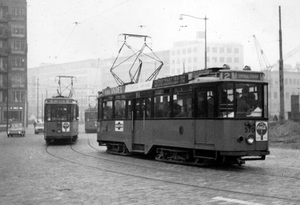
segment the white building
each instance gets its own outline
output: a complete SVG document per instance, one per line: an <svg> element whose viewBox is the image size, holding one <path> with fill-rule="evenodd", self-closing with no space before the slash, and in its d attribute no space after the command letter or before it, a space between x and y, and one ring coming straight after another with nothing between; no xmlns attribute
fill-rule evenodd
<svg viewBox="0 0 300 205"><path fill-rule="evenodd" d="M205 52L204 42L195 40L196 41L186 41L176 42L170 52L171 53L170 60L170 74L175 75L195 70L200 70L205 68L205 61L204 50ZM225 64L229 65L233 69L242 69L244 66L244 53L242 44L232 43L208 43L207 46L207 67L220 67Z"/></svg>

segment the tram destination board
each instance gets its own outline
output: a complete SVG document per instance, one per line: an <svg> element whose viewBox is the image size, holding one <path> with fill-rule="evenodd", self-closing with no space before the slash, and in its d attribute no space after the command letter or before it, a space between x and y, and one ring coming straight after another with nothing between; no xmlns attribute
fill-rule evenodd
<svg viewBox="0 0 300 205"><path fill-rule="evenodd" d="M184 74L179 76L174 76L161 79L155 80L153 83L153 88L157 88L169 86L181 84L187 83L188 81L188 74Z"/></svg>

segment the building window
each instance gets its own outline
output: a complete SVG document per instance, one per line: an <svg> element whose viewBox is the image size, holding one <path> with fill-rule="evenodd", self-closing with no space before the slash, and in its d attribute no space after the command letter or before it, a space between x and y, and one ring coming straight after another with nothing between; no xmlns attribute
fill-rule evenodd
<svg viewBox="0 0 300 205"><path fill-rule="evenodd" d="M217 62L217 57L212 57L212 62L215 63Z"/></svg>
<svg viewBox="0 0 300 205"><path fill-rule="evenodd" d="M220 48L220 53L224 53L224 48Z"/></svg>
<svg viewBox="0 0 300 205"><path fill-rule="evenodd" d="M182 54L186 54L186 50L184 49L182 49Z"/></svg>
<svg viewBox="0 0 300 205"><path fill-rule="evenodd" d="M197 47L194 47L193 49L193 53L197 53Z"/></svg>
<svg viewBox="0 0 300 205"><path fill-rule="evenodd" d="M224 57L220 57L220 63L224 63Z"/></svg>
<svg viewBox="0 0 300 205"><path fill-rule="evenodd" d="M173 57L174 56L176 52L173 50L172 53Z"/></svg>
<svg viewBox="0 0 300 205"><path fill-rule="evenodd" d="M21 71L25 71L26 65L26 59L23 57L17 56L19 57L12 57L10 60L10 69L14 71L16 70Z"/></svg>
<svg viewBox="0 0 300 205"><path fill-rule="evenodd" d="M191 58L188 58L188 61L186 62L191 63Z"/></svg>
<svg viewBox="0 0 300 205"><path fill-rule="evenodd" d="M11 35L15 37L25 37L25 25L20 25L14 24L12 25L11 26Z"/></svg>
<svg viewBox="0 0 300 205"><path fill-rule="evenodd" d="M180 55L180 50L177 50L177 55Z"/></svg>
<svg viewBox="0 0 300 205"><path fill-rule="evenodd" d="M232 49L231 48L227 48L227 53L232 53Z"/></svg>
<svg viewBox="0 0 300 205"><path fill-rule="evenodd" d="M197 62L197 57L194 57L193 60L193 62Z"/></svg>
<svg viewBox="0 0 300 205"><path fill-rule="evenodd" d="M278 98L277 93L278 92L274 92L274 96L273 94L275 100L276 99Z"/></svg>
<svg viewBox="0 0 300 205"><path fill-rule="evenodd" d="M217 47L213 47L212 50L213 53L217 53Z"/></svg>
<svg viewBox="0 0 300 205"><path fill-rule="evenodd" d="M227 58L227 63L231 63L232 62L232 58L230 57Z"/></svg>
<svg viewBox="0 0 300 205"><path fill-rule="evenodd" d="M287 92L286 95L286 99L289 99L289 92Z"/></svg>
<svg viewBox="0 0 300 205"><path fill-rule="evenodd" d="M234 58L234 63L239 63L239 58Z"/></svg>
<svg viewBox="0 0 300 205"><path fill-rule="evenodd" d="M239 53L239 48L234 48L234 53L237 54Z"/></svg>
<svg viewBox="0 0 300 205"><path fill-rule="evenodd" d="M188 48L187 51L187 53L191 53L191 48Z"/></svg>

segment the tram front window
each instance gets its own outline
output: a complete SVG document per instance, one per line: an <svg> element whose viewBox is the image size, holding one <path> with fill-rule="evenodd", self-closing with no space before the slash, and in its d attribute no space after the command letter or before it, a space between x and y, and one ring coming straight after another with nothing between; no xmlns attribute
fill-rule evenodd
<svg viewBox="0 0 300 205"><path fill-rule="evenodd" d="M53 105L46 105L45 108L45 120L48 121L70 121L76 119L76 112L72 112L71 109L72 106L70 105L55 105L51 104Z"/></svg>
<svg viewBox="0 0 300 205"><path fill-rule="evenodd" d="M218 116L224 118L244 118L259 117L263 117L263 112L266 116L267 110L267 99L263 99L263 92L267 92L267 85L248 83L224 83L219 88L219 97Z"/></svg>
<svg viewBox="0 0 300 205"><path fill-rule="evenodd" d="M263 93L262 85L250 84L246 84L238 83L240 84L236 84L235 94L236 104L236 117L262 117L262 115L264 107L262 103L263 103L263 99L262 91Z"/></svg>

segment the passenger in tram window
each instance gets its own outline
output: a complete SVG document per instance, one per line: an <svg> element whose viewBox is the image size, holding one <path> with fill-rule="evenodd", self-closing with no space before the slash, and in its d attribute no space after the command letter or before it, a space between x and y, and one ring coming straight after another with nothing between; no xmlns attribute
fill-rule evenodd
<svg viewBox="0 0 300 205"><path fill-rule="evenodd" d="M237 98L237 112L246 114L250 108L250 107L248 103L249 97L248 88L244 88L243 87L241 96Z"/></svg>
<svg viewBox="0 0 300 205"><path fill-rule="evenodd" d="M187 112L185 107L183 106L181 106L181 108L180 113L175 116L176 117L186 117L187 116Z"/></svg>
<svg viewBox="0 0 300 205"><path fill-rule="evenodd" d="M208 99L207 103L208 101L208 112L207 116L209 117L213 117L214 115L214 97L212 96Z"/></svg>

